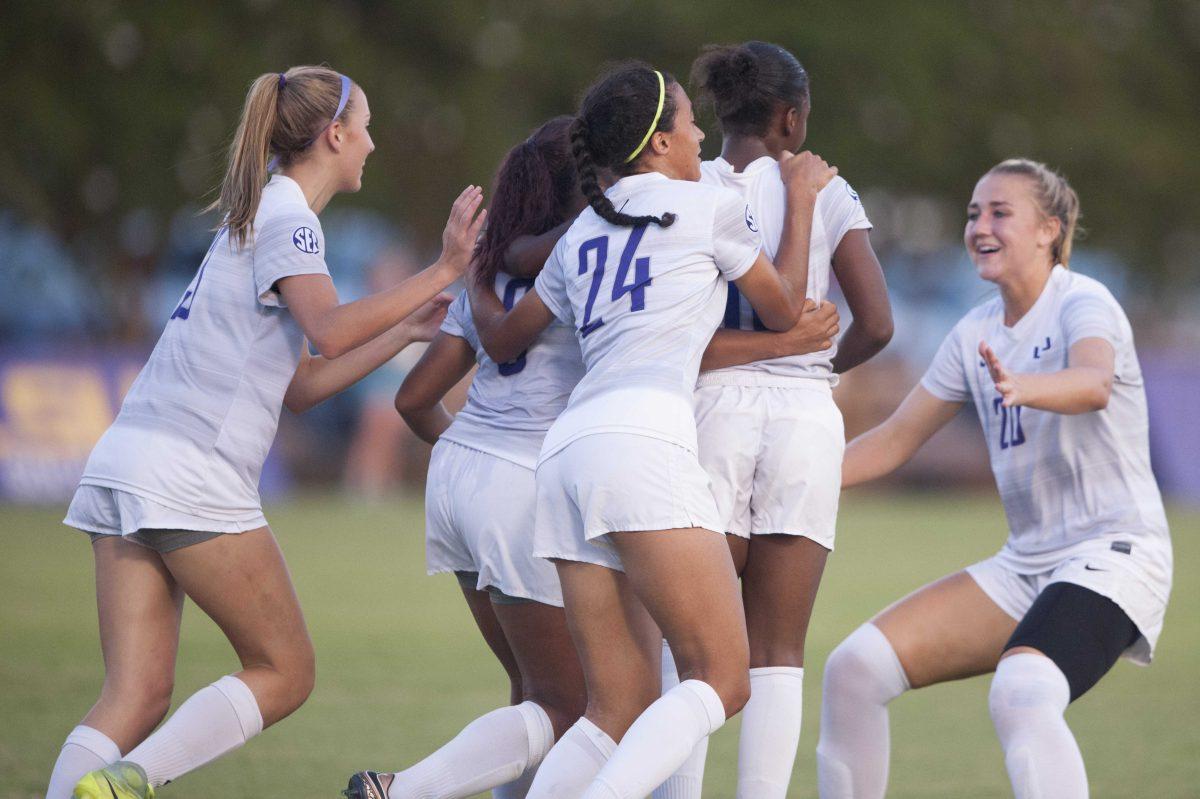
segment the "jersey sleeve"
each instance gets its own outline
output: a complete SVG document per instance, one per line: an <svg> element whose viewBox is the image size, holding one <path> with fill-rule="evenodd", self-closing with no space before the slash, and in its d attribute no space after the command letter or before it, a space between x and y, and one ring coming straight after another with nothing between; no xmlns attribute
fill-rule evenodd
<svg viewBox="0 0 1200 799"><path fill-rule="evenodd" d="M839 176L835 176L828 186L818 195L818 211L824 224L828 241L829 251L832 255L847 232L858 229L870 229L872 225L868 218L858 195L847 181Z"/></svg>
<svg viewBox="0 0 1200 799"><path fill-rule="evenodd" d="M972 398L963 356L961 322L946 337L920 382L923 387L937 398L949 402L966 402Z"/></svg>
<svg viewBox="0 0 1200 799"><path fill-rule="evenodd" d="M1075 343L1085 338L1099 338L1109 342L1115 349L1122 343L1123 327L1120 313L1114 302L1098 293L1084 292L1075 292L1064 301L1061 312L1061 319L1068 349Z"/></svg>
<svg viewBox="0 0 1200 799"><path fill-rule="evenodd" d="M440 331L460 338L467 339L466 329L471 312L468 300L468 292L464 289L448 307L446 316L440 327Z"/></svg>
<svg viewBox="0 0 1200 799"><path fill-rule="evenodd" d="M756 261L762 248L762 242L758 224L751 208L742 196L731 190L720 189L715 207L712 231L714 260L719 271L729 281L737 280L745 274Z"/></svg>
<svg viewBox="0 0 1200 799"><path fill-rule="evenodd" d="M261 304L271 307L286 307L283 297L273 290L275 283L282 278L299 275L314 274L330 275L324 259L324 240L320 224L314 214L299 209L285 211L267 220L255 230L253 244L253 271L258 300Z"/></svg>
<svg viewBox="0 0 1200 799"><path fill-rule="evenodd" d="M567 289L564 263L566 250L566 239L564 235L558 242L544 266L535 279L534 288L538 296L555 317L571 328L575 326L573 313Z"/></svg>

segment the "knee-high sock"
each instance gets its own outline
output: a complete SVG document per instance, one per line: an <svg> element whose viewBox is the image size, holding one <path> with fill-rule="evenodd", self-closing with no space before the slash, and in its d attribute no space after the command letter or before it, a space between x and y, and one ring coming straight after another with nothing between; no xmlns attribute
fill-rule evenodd
<svg viewBox="0 0 1200 799"><path fill-rule="evenodd" d="M873 625L868 623L861 626L836 647L827 660L824 675L820 735L817 754L819 792L821 799L879 799L884 796L887 784L890 748L887 704L909 688L907 677L888 639Z"/></svg>
<svg viewBox="0 0 1200 799"><path fill-rule="evenodd" d="M237 748L262 731L263 720L254 695L246 684L235 676L226 676L190 696L161 727L125 756L124 760L136 763L144 769L151 785L157 787L199 767Z"/></svg>
<svg viewBox="0 0 1200 799"><path fill-rule="evenodd" d="M69 799L77 782L86 774L110 764L120 759L120 752L116 744L103 733L93 728L83 725L79 725L73 729L65 741L54 766L46 793L47 799Z"/></svg>
<svg viewBox="0 0 1200 799"><path fill-rule="evenodd" d="M533 781L537 773L537 767L531 767L515 780L500 786L495 787L492 791L492 799L526 799Z"/></svg>
<svg viewBox="0 0 1200 799"><path fill-rule="evenodd" d="M406 799L461 799L517 780L528 770L537 768L553 744L553 730L549 717L539 705L529 701L495 710L471 722L453 739L420 762L394 775L388 794Z"/></svg>
<svg viewBox="0 0 1200 799"><path fill-rule="evenodd" d="M711 686L703 681L691 679L682 682L650 705L629 728L613 755L584 794L584 799L642 799L671 775L689 756L699 741L721 727L725 720L724 706L719 696Z"/></svg>
<svg viewBox="0 0 1200 799"><path fill-rule="evenodd" d="M743 710L739 743L737 799L786 799L800 736L803 704L803 668L789 667L762 667L750 669L751 698Z"/></svg>
<svg viewBox="0 0 1200 799"><path fill-rule="evenodd" d="M1069 682L1054 662L1041 654L1021 653L1002 659L993 678L989 695L989 706L994 725L1005 753L1005 761L1016 799L1085 799L1088 795L1087 778L1081 752L1062 715L1070 699Z"/></svg>
<svg viewBox="0 0 1200 799"><path fill-rule="evenodd" d="M709 739L705 736L693 749L691 754L673 775L653 791L653 799L701 799L703 784L703 778ZM662 692L666 693L680 683L676 664L668 644L664 639L662 649Z"/></svg>
<svg viewBox="0 0 1200 799"><path fill-rule="evenodd" d="M527 795L528 799L578 799L584 792L617 748L617 744L606 733L585 717L581 717L550 750L539 768Z"/></svg>

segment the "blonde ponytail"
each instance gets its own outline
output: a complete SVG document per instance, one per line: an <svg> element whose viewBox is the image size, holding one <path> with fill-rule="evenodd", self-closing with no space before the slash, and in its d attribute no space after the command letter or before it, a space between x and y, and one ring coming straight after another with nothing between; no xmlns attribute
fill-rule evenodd
<svg viewBox="0 0 1200 799"><path fill-rule="evenodd" d="M1059 234L1051 247L1051 254L1056 264L1069 265L1073 241L1078 231L1078 221L1080 214L1080 206L1078 196L1065 177L1043 164L1029 159L1017 158L1003 161L992 168L987 174L1015 174L1030 178L1034 186L1034 194L1042 214L1048 218L1057 218L1060 222Z"/></svg>
<svg viewBox="0 0 1200 799"><path fill-rule="evenodd" d="M298 66L281 73L265 73L254 80L247 94L240 121L229 151L227 169L217 198L206 210L216 210L222 215L231 240L240 250L253 235L253 225L272 158L280 167L294 163L332 121L338 109L343 76L326 66ZM351 108L348 102L338 119L344 118Z"/></svg>

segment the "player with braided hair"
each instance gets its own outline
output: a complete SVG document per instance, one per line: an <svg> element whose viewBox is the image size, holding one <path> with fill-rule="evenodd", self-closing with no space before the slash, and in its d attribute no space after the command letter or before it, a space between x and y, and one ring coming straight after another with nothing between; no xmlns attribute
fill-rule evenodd
<svg viewBox="0 0 1200 799"><path fill-rule="evenodd" d="M762 251L757 222L746 201L733 191L700 183L700 140L687 94L671 76L641 63L618 65L588 90L571 132L582 190L589 204L559 241L531 291L510 311L480 285L472 286L471 305L480 339L493 361L511 360L557 318L576 330L586 372L544 441L538 462L534 554L556 562L570 629L582 662L589 695L587 712L547 755L529 792L530 798L643 797L675 770L696 744L742 707L749 693L746 632L738 585L705 474L698 461L692 397L702 355L725 310L725 281L735 281L770 330L786 331L795 324L804 305L810 229L815 198L836 171L807 152L784 163L790 209L775 268ZM675 652L684 681L659 699L659 658L664 634ZM600 191L597 169L610 169L618 181Z"/></svg>

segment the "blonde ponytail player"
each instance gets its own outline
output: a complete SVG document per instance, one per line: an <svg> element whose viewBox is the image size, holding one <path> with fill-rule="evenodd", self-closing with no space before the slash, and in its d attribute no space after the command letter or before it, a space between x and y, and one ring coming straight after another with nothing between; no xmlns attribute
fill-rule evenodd
<svg viewBox="0 0 1200 799"><path fill-rule="evenodd" d="M444 234L442 257L422 273L385 292L340 305L325 263L326 242L317 216L335 194L359 190L364 162L373 149L366 94L347 77L326 67L305 66L259 76L249 89L218 202L224 222L115 420L92 453L64 522L92 535L105 681L98 701L66 739L46 791L50 799L105 797L147 799L158 787L234 749L300 707L314 686L314 652L283 557L262 513L257 484L283 405L300 412L351 385L415 340L428 338L444 311L444 300L425 306L463 272L482 221L480 189L469 186L456 201ZM188 596L223 629L244 667L192 695L159 727L171 700L183 597ZM268 175L269 159L279 170Z"/></svg>

